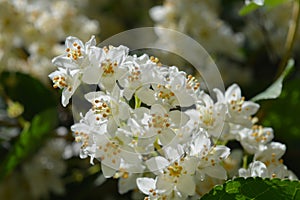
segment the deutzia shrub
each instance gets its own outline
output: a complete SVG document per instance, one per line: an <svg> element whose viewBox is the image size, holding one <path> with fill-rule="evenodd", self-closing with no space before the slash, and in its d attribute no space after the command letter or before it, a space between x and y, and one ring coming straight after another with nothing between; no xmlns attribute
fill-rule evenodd
<svg viewBox="0 0 300 200"><path fill-rule="evenodd" d="M97 90L83 94L89 105L89 110L85 113L81 113L81 119L71 127L76 141L81 143L80 157L85 158L89 157L93 165L94 159L100 160L102 172L105 178L119 178L119 192L122 194L137 188L146 195L145 199L185 199L191 197L201 197L211 189L214 185L222 183L229 178L240 176L245 177L254 176L296 179L295 175L284 165L281 158L286 149L285 145L272 141L274 134L272 128L262 126L258 124L255 115L259 108L258 104L247 100L243 97L240 87L236 84L231 85L224 93L215 87L214 92L217 99L214 99L200 87L200 83L191 75L179 70L176 66L165 66L160 63L158 58L146 55L130 55L128 47L122 46L116 47L110 46L101 48L96 46L95 36L85 43L75 37L68 37L65 42L66 46L65 53L53 59L53 63L58 69L49 75L53 82L53 87L62 89L62 105L67 106L71 97L81 85L97 85ZM238 141L241 145L243 152L232 151L227 145L229 141ZM244 161L242 166L242 156Z"/></svg>

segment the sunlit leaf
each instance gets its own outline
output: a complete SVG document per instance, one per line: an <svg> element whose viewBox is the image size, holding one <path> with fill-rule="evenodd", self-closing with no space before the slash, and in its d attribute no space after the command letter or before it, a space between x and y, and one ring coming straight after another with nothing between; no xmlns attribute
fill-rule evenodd
<svg viewBox="0 0 300 200"><path fill-rule="evenodd" d="M279 139L289 143L294 143L295 146L299 146L297 143L298 139L300 139L300 135L299 116L300 106L299 102L300 98L300 92L299 87L300 83L300 79L293 79L295 80L290 80L285 84L281 94L279 98L274 101L267 101L261 103L261 107L263 112L262 123L265 126L272 126L276 132L276 137Z"/></svg>
<svg viewBox="0 0 300 200"><path fill-rule="evenodd" d="M244 16L251 13L261 7L267 8L265 9L269 10L273 8L289 1L290 0L265 0L264 3L264 5L259 5L253 2L251 2L248 4L243 6L239 11L239 15Z"/></svg>
<svg viewBox="0 0 300 200"><path fill-rule="evenodd" d="M250 100L253 101L257 101L267 99L274 99L278 97L281 93L282 89L282 85L283 81L288 74L290 73L294 66L294 60L290 59L285 69L278 79L270 86L263 92L257 95Z"/></svg>
<svg viewBox="0 0 300 200"><path fill-rule="evenodd" d="M260 6L252 2L250 3L247 5L246 5L240 9L239 14L239 15L243 16L248 14L258 9Z"/></svg>
<svg viewBox="0 0 300 200"><path fill-rule="evenodd" d="M41 113L36 115L33 119L31 123L26 124L18 139L14 144L11 151L7 154L5 159L1 162L0 169L0 179L4 177L10 173L23 161L27 158L33 153L37 151L43 144L43 142L49 137L49 133L57 126L58 121L57 114L55 109L49 109Z"/></svg>
<svg viewBox="0 0 300 200"><path fill-rule="evenodd" d="M233 180L229 180L221 186L217 186L213 188L210 192L202 197L201 200L216 200L214 199L223 200L231 200L235 199L240 200L281 200L283 199L296 200L300 199L300 181L295 181L276 179L264 179L257 177L255 178L251 177L246 179L244 178L237 178Z"/></svg>

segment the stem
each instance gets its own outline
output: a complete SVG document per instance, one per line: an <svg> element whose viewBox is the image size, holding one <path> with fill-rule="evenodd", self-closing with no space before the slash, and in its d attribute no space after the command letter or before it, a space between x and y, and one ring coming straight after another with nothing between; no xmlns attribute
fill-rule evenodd
<svg viewBox="0 0 300 200"><path fill-rule="evenodd" d="M216 139L215 141L214 139L214 144L218 145L222 145L226 146L226 145L228 142L228 140L222 140Z"/></svg>
<svg viewBox="0 0 300 200"><path fill-rule="evenodd" d="M142 102L141 101L137 96L138 95L134 95L135 99L135 109L140 107Z"/></svg>
<svg viewBox="0 0 300 200"><path fill-rule="evenodd" d="M285 45L285 52L282 58L278 68L277 74L275 78L277 79L281 74L283 72L289 58L290 58L291 54L295 41L296 37L296 33L298 28L299 19L300 15L299 8L300 0L294 0L293 5L292 15L292 19L288 32Z"/></svg>
<svg viewBox="0 0 300 200"><path fill-rule="evenodd" d="M163 152L161 147L158 143L158 138L157 138L154 143L154 147L158 150L157 151L160 155L164 155L164 152Z"/></svg>

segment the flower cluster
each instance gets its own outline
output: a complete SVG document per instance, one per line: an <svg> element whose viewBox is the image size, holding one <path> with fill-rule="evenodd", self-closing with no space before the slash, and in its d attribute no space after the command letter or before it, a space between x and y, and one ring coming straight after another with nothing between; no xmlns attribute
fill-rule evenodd
<svg viewBox="0 0 300 200"><path fill-rule="evenodd" d="M216 101L200 87L200 85L192 75L188 75L174 66L165 66L160 63L159 59L145 54L140 56L129 54L129 50L126 46L112 47L98 47L94 36L84 44L80 39L71 36L66 39L66 48L64 54L54 58L52 62L59 69L49 75L53 82L53 87L62 89L62 103L65 107L80 85L97 85L96 91L88 92L84 96L89 103L89 110L81 115L81 119L71 127L76 141L81 143L80 158L90 157L92 164L95 158L101 161L101 167L103 174L106 178L119 178L119 192L124 193L136 188L146 195L146 199L185 199L191 196L200 197L216 184L221 183L230 176L254 176L286 178L296 178L283 163L281 158L286 148L283 144L272 142L273 136L273 130L256 124L257 120L254 116L259 108L258 104L246 100L237 84L233 84L224 92L215 88ZM242 158L231 152L230 148L224 145L231 140L239 141L244 150L244 156L253 155L253 162L249 163L244 159L244 167L240 166Z"/></svg>
<svg viewBox="0 0 300 200"><path fill-rule="evenodd" d="M149 13L154 22L155 27L159 27L168 28L187 34L201 44L210 54L214 56L214 60L219 68L225 83L232 83L233 80L243 84L251 82L252 70L241 66L237 63L244 61L244 56L241 50L244 44L244 35L240 32L235 32L233 27L227 21L222 18L222 5L220 1L214 0L204 0L200 1L196 0L183 1L179 0L164 0L162 5L157 5L150 9ZM173 45L174 37L172 34L167 34L162 31L156 31L158 38L158 43L169 46L176 49L179 48L175 45Z"/></svg>
<svg viewBox="0 0 300 200"><path fill-rule="evenodd" d="M60 43L64 41L65 35L74 34L87 39L92 34L97 34L99 31L99 26L98 22L87 17L80 12L80 7L74 5L74 1L61 1L55 0L51 1L41 0L43 1L35 0L0 0L0 27L1 31L0 36L0 70L4 70L24 72L32 75L43 81L47 80L45 78L49 72L53 70L53 65L49 61L53 56L61 53L62 46Z"/></svg>

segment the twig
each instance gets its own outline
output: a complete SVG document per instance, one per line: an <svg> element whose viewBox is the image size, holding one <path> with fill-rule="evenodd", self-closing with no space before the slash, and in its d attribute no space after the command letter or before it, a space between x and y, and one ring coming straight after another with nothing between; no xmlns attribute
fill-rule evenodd
<svg viewBox="0 0 300 200"><path fill-rule="evenodd" d="M292 19L288 32L285 45L285 52L283 56L279 65L277 73L275 79L277 79L281 74L283 72L288 60L290 59L291 53L295 42L298 26L300 14L299 9L300 0L294 0L293 5L292 15Z"/></svg>

